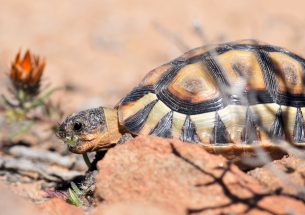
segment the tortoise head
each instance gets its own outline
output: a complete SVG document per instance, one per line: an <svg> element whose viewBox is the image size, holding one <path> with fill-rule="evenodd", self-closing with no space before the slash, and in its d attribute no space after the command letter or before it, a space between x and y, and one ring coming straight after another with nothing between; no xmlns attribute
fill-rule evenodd
<svg viewBox="0 0 305 215"><path fill-rule="evenodd" d="M78 113L75 113L67 117L58 127L57 136L64 141L67 145L70 151L76 153L83 153L91 151L95 151L108 148L115 145L121 136L118 124L117 111L114 109L99 107L101 108L97 108L85 110Z"/></svg>

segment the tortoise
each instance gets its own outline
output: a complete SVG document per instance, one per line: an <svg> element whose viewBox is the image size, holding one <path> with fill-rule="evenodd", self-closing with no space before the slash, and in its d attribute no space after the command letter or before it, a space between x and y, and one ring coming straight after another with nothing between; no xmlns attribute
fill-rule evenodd
<svg viewBox="0 0 305 215"><path fill-rule="evenodd" d="M221 153L229 157L236 157L253 153L259 146L269 153L276 156L282 153L280 145L282 139L296 146L301 146L305 141L305 128L303 114L305 110L305 99L304 78L305 60L299 56L283 48L250 40L245 41L232 42L196 48L187 52L181 56L149 72L140 83L113 108L100 107L82 111L67 117L59 126L58 135L64 142L68 143L69 150L75 153L82 153L107 149L121 142L130 134L134 136L141 135L152 135L167 138L176 138L188 143L200 144L210 152Z"/></svg>

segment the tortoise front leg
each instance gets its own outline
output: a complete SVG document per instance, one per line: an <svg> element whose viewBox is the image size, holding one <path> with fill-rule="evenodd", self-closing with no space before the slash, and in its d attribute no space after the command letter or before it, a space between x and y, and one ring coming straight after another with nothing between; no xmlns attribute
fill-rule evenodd
<svg viewBox="0 0 305 215"><path fill-rule="evenodd" d="M124 144L124 143L133 139L135 138L129 133L124 133L126 134L123 134L117 143L118 144Z"/></svg>

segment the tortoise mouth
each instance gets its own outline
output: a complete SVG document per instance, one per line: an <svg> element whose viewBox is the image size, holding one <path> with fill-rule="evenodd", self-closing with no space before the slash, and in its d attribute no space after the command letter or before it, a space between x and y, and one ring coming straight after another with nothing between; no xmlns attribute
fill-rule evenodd
<svg viewBox="0 0 305 215"><path fill-rule="evenodd" d="M66 140L65 142L68 146L68 148L71 152L79 154L83 154L83 153L95 151L100 150L107 150L112 147L116 145L115 143L102 143L98 137L96 136L92 136L85 135L81 136L75 136L69 139L74 139L73 141L69 140Z"/></svg>
<svg viewBox="0 0 305 215"><path fill-rule="evenodd" d="M64 141L67 145L69 150L70 151L74 153L81 154L92 150L89 150L94 147L93 145L96 139L96 137L90 137L90 138L82 136L75 136L77 135L70 137L66 137L64 140Z"/></svg>

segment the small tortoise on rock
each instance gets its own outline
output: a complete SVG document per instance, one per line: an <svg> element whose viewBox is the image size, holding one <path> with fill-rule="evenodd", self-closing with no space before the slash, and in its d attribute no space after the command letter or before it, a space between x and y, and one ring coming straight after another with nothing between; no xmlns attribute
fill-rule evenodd
<svg viewBox="0 0 305 215"><path fill-rule="evenodd" d="M305 128L303 114L305 110L305 98L304 79L305 60L297 55L279 47L263 44L253 41L243 41L236 43L228 43L194 49L168 63L153 70L144 78L142 82L120 101L114 109L102 107L83 111L66 118L59 128L58 136L67 143L70 150L75 153L81 153L106 149L118 143L126 134L139 135L153 135L166 138L177 138L185 142L200 144L209 151L224 154L232 157L254 152L259 146L272 155L278 155L281 151L278 146L281 139L298 146L305 142Z"/></svg>

